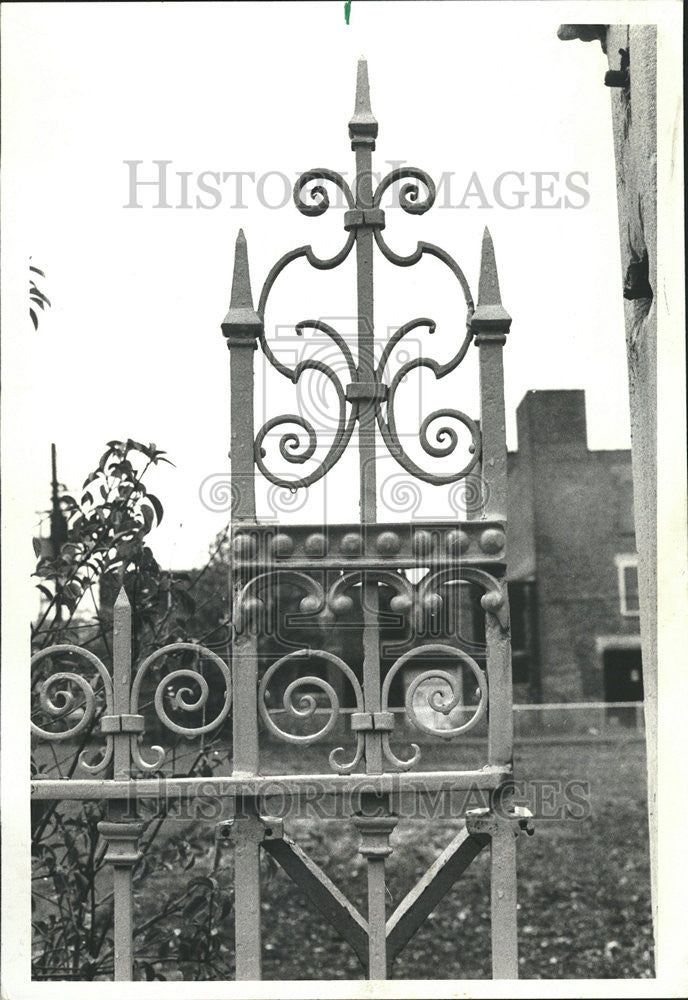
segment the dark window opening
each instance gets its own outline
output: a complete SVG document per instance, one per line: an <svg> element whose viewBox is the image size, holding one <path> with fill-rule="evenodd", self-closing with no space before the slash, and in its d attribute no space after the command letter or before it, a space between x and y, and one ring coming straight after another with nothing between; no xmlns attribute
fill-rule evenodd
<svg viewBox="0 0 688 1000"><path fill-rule="evenodd" d="M625 702L643 702L643 682L641 648L618 648L605 649L603 656L603 680L605 701L612 703ZM635 726L635 716L627 709L610 707L607 710L607 718L617 718L621 725Z"/></svg>

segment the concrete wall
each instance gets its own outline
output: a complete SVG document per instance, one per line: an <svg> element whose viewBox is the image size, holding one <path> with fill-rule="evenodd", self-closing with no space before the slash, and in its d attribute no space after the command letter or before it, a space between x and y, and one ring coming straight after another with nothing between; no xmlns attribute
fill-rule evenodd
<svg viewBox="0 0 688 1000"><path fill-rule="evenodd" d="M657 31L654 25L561 25L558 35L563 40L599 41L607 58L609 70L617 73L621 68L621 49L628 74L625 85L610 87L617 182L617 196L623 284L631 421L636 534L639 554L639 576L648 768L648 792L653 903L656 927L656 885L657 703L657 497L657 327L655 301L657 286L657 106L656 73ZM607 75L606 84L624 83Z"/></svg>

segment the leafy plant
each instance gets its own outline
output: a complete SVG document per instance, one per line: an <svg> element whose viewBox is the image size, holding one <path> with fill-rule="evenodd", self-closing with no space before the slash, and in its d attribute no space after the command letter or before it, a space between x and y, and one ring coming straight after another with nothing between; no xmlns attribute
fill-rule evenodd
<svg viewBox="0 0 688 1000"><path fill-rule="evenodd" d="M133 654L136 660L176 639L195 639L226 653L227 634L226 531L218 536L205 566L193 574L162 570L147 542L151 531L165 516L161 501L147 487L143 479L150 468L170 461L157 446L128 439L109 441L95 469L85 478L80 495L63 494L59 499L66 521L66 540L52 553L36 542L38 587L46 602L31 632L35 651L59 643L75 643L109 660L113 601L119 587L125 585L132 607ZM107 815L103 803L34 802L32 810L33 890L33 978L93 980L112 977L113 963L111 872L103 859L107 848L97 831L98 822ZM233 903L229 887L209 891L203 874L180 890L179 872L207 864L209 827L192 826L184 837L165 835L166 808L147 818L140 861L132 873L137 894L161 872L174 871L172 883L152 896L155 902L136 929L137 977L163 979L170 963L192 978L212 977L212 965L218 959L217 920L227 915ZM33 775L71 777L76 769L81 751L88 746L99 712L89 727L68 744L42 744L32 757ZM183 775L211 775L223 758L212 739L204 739L182 771ZM49 664L40 662L32 680L39 683ZM170 922L185 929L183 935L168 934ZM79 712L78 703L67 708Z"/></svg>
<svg viewBox="0 0 688 1000"><path fill-rule="evenodd" d="M46 306L51 307L51 302L47 297L38 287L34 279L30 277L29 298L30 302L29 313L31 319L35 330L38 330L38 314L36 309L44 310ZM38 274L45 279L45 273L33 265L29 265L30 274Z"/></svg>

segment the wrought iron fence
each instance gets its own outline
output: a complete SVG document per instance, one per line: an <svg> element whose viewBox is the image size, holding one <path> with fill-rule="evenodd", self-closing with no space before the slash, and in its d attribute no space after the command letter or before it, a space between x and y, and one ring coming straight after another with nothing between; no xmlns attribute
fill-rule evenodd
<svg viewBox="0 0 688 1000"><path fill-rule="evenodd" d="M502 353L512 321L502 305L491 236L484 234L477 306L459 264L442 248L422 240L408 256L395 252L384 239L383 194L397 184L400 209L419 216L431 209L436 192L430 176L416 168L395 169L373 188L372 156L379 127L370 107L367 66L361 60L349 134L357 162L353 190L340 174L327 169L307 171L295 184L294 201L301 214L319 217L330 207L326 184L336 187L346 201L344 246L332 258L319 258L309 245L287 252L270 271L254 309L244 233L237 238L230 308L221 326L230 352L232 520L231 666L211 650L193 643L176 643L159 650L134 667L131 654L131 611L124 591L115 603L112 674L92 652L77 646L58 646L39 651L32 663L38 684L36 736L43 741L71 741L98 725L102 747L98 757L89 745L70 779L34 778L33 799L106 800L110 814L100 825L114 877L114 973L118 981L132 978L133 946L132 873L142 828L136 798L150 794L188 798L213 793L232 805L234 817L217 825L217 838L234 846L236 979L261 978L260 851L269 853L352 947L371 979L386 979L390 963L483 847L490 847L493 976L517 978L515 833L530 826L527 810L504 807L513 778L512 687L506 571L506 455ZM447 267L465 302L465 323L454 356L442 363L422 353L387 376L393 349L413 330L435 330L430 317L414 318L397 329L375 360L373 301L373 251L403 269L431 256ZM296 331L315 330L329 338L344 361L338 369L316 357L288 366L274 354L264 328L271 291L292 262L303 257L316 271L339 267L355 249L359 335L356 353L331 324L315 319L302 321ZM316 783L323 793L355 800L354 822L367 871L367 914L362 915L305 852L284 834L281 820L260 814L265 787L296 800ZM501 805L467 813L465 826L388 918L385 867L397 819L390 807L390 795L469 789L495 794ZM361 517L357 523L296 525L261 523L256 516L256 475L288 490L304 490L329 473L358 430ZM447 587L459 581L478 588L485 621L485 657L482 665L457 643L425 642L405 651L383 672L380 654L380 590L391 590L391 607L421 636L424 617L436 610ZM363 667L361 677L331 648L290 650L260 672L257 640L283 581L302 592L298 613L333 624L359 601L362 614ZM451 463L443 472L426 471L403 445L395 410L400 383L422 368L443 380L459 367L472 344L477 347L480 378L480 421L451 406L436 410L421 420L417 440L425 455ZM379 439L406 473L430 486L479 482L480 502L466 520L378 523L376 459ZM323 458L318 459L318 428L299 412L273 417L254 432L254 358L258 346L273 367L297 387L308 370L326 378L338 400L337 422ZM170 747L154 744L142 705L152 702L158 732L197 739L232 724L232 772L222 777L177 777L170 773ZM481 766L422 770L423 747L411 742L390 699L391 686L403 672L408 677L403 708L406 721L425 735L448 741L483 725L488 742ZM273 738L298 747L325 745L321 773L272 774L261 756L261 727ZM276 430L281 458L289 465L312 465L300 478L275 471L267 455ZM471 703L464 703L458 670L470 677L476 693ZM470 441L465 457L457 460L460 437L452 423L462 426ZM351 728L346 747L334 738L343 726ZM344 688L351 710L341 711ZM80 656L87 670L73 666Z"/></svg>

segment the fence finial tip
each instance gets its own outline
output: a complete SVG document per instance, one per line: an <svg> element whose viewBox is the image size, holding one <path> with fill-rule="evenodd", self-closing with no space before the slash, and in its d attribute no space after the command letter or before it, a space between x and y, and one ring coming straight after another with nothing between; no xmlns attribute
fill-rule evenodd
<svg viewBox="0 0 688 1000"><path fill-rule="evenodd" d="M234 266L229 309L222 323L222 334L228 338L228 345L260 336L263 327L262 322L254 308L250 280L247 247L247 242L243 229L239 229L235 245Z"/></svg>
<svg viewBox="0 0 688 1000"><path fill-rule="evenodd" d="M253 309L253 304L249 272L247 249L247 242L243 230L241 228L236 239L233 277L230 304L230 309Z"/></svg>
<svg viewBox="0 0 688 1000"><path fill-rule="evenodd" d="M125 589L124 585L122 585L117 595L114 605L115 608L123 608L130 609L131 605Z"/></svg>
<svg viewBox="0 0 688 1000"><path fill-rule="evenodd" d="M365 57L361 56L358 62L354 113L349 123L350 138L366 136L373 139L377 136L377 121L374 116L371 108L368 72L368 65Z"/></svg>
<svg viewBox="0 0 688 1000"><path fill-rule="evenodd" d="M482 305L501 305L501 297L493 241L489 230L486 225L483 235L478 296L478 303Z"/></svg>
<svg viewBox="0 0 688 1000"><path fill-rule="evenodd" d="M368 66L366 58L362 56L358 61L357 74L354 119L359 119L364 118L369 121L373 116L371 108L368 70Z"/></svg>

